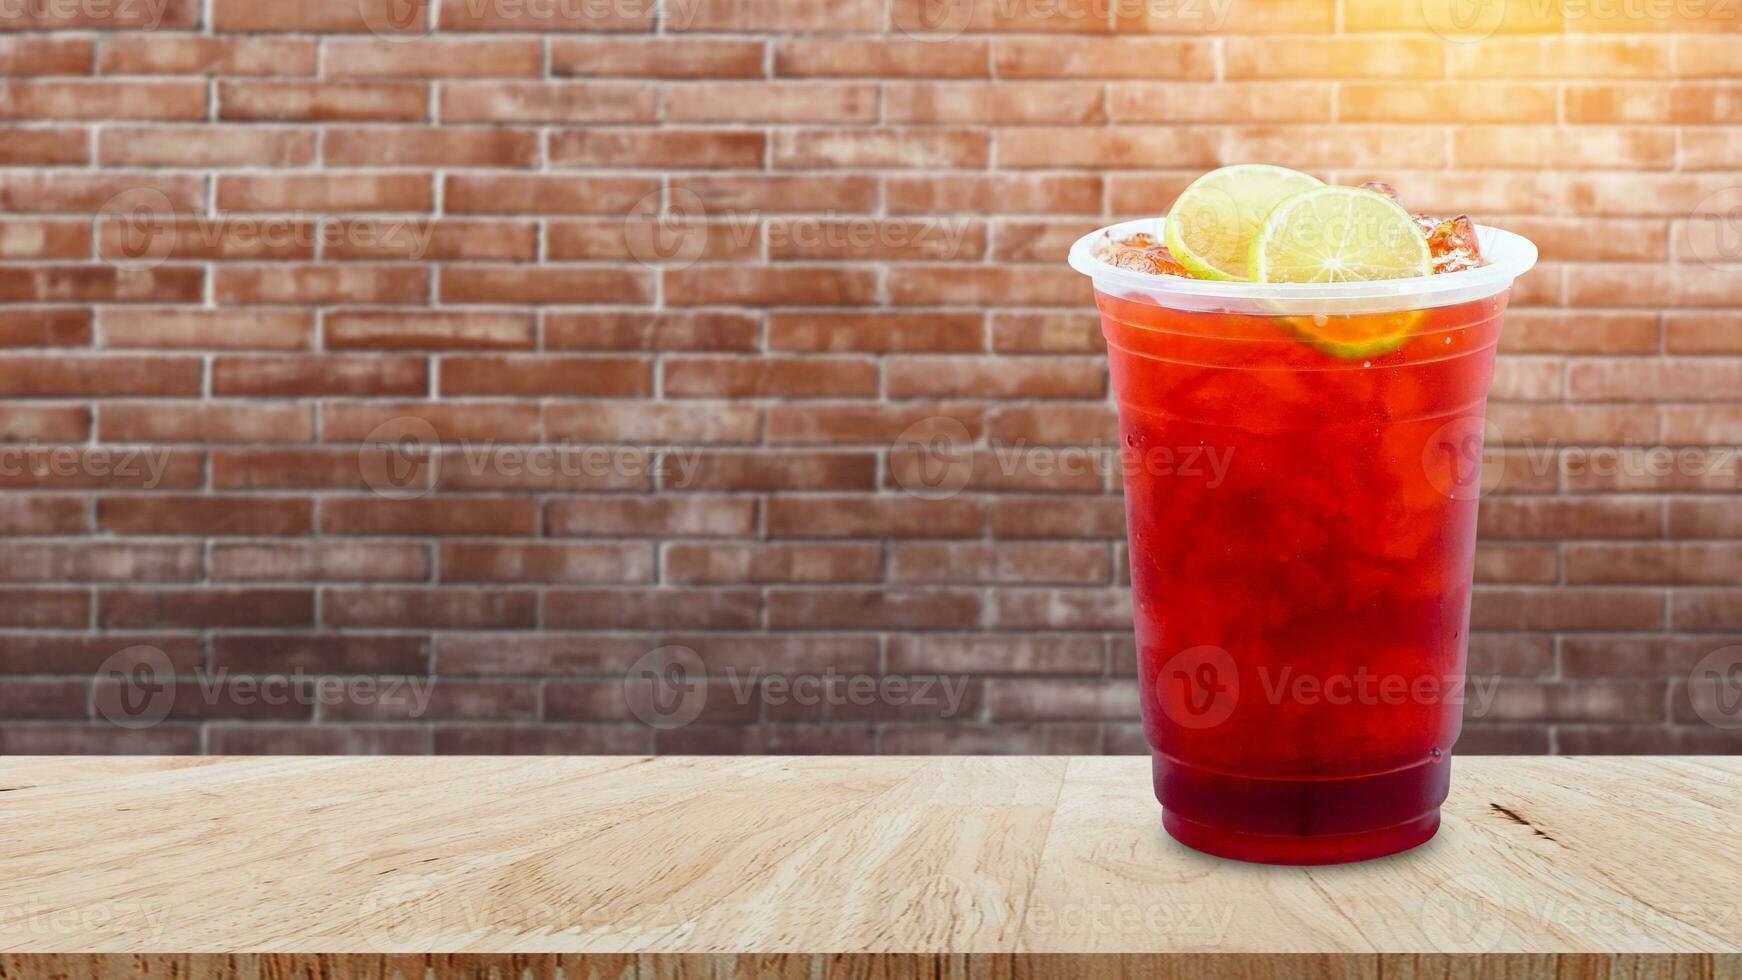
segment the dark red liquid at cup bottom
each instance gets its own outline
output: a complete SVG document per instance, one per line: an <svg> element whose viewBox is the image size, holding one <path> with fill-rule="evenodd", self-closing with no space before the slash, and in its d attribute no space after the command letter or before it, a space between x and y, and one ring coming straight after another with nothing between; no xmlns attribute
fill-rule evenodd
<svg viewBox="0 0 1742 980"><path fill-rule="evenodd" d="M1121 422L1142 710L1166 829L1177 840L1203 852L1250 861L1307 865L1362 860L1410 848L1434 836L1450 778L1450 753L1460 729L1485 407L1506 295L1382 317L1299 318L1169 310L1135 298L1098 295ZM1328 348L1324 337L1394 336L1409 333L1402 344Z"/></svg>

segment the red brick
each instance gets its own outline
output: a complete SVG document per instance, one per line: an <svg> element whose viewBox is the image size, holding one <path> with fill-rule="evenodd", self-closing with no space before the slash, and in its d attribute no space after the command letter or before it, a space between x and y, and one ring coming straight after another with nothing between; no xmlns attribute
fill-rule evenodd
<svg viewBox="0 0 1742 980"><path fill-rule="evenodd" d="M935 265L926 267L908 266L889 269L888 289L893 306L973 305L1079 306L1085 301L1086 284L1081 275L1065 266L1045 267Z"/></svg>
<svg viewBox="0 0 1742 980"><path fill-rule="evenodd" d="M199 544L66 543L46 544L13 542L0 546L0 581L32 583L41 582L108 582L112 581L177 582L193 581L201 576L204 564Z"/></svg>
<svg viewBox="0 0 1742 980"><path fill-rule="evenodd" d="M245 75L312 76L317 72L317 44L311 40L262 37L218 37L191 35L116 35L102 40L98 71L106 75Z"/></svg>
<svg viewBox="0 0 1742 980"><path fill-rule="evenodd" d="M1056 498L1030 497L994 499L989 506L989 527L994 538L1096 538L1125 539L1125 510L1123 500L1117 497L1095 500L1072 500L1069 507L1061 507Z"/></svg>
<svg viewBox="0 0 1742 980"><path fill-rule="evenodd" d="M1361 126L1345 122L1327 126L1235 126L1224 129L1222 152L1227 159L1287 159L1294 167L1308 169L1347 165L1350 160L1360 160L1365 167L1441 167L1447 162L1447 141L1442 128L1423 126ZM1451 210L1496 210L1461 202ZM1416 194L1408 194L1412 207L1427 207Z"/></svg>
<svg viewBox="0 0 1742 980"><path fill-rule="evenodd" d="M752 589L689 589L665 588L654 590L599 589L551 590L544 594L541 620L546 628L567 629L711 629L742 630L756 627L759 616L759 593Z"/></svg>
<svg viewBox="0 0 1742 980"><path fill-rule="evenodd" d="M740 444L757 442L761 429L761 414L755 406L726 402L707 404L666 404L589 402L578 404L551 404L544 409L545 438L558 442L652 444Z"/></svg>
<svg viewBox="0 0 1742 980"><path fill-rule="evenodd" d="M768 408L768 442L775 443L840 445L845 444L890 444L898 439L920 441L936 436L947 438L965 431L972 440L982 431L982 411L979 406L963 403L909 403L896 406L882 406L851 403L839 405L775 405Z"/></svg>
<svg viewBox="0 0 1742 980"><path fill-rule="evenodd" d="M536 347L537 329L534 317L521 313L419 311L415 312L339 311L326 314L322 334L324 345L329 350L528 350Z"/></svg>
<svg viewBox="0 0 1742 980"><path fill-rule="evenodd" d="M770 350L833 353L856 352L970 352L984 349L984 332L981 313L879 313L851 314L796 312L778 313L769 314L768 343Z"/></svg>
<svg viewBox="0 0 1742 980"><path fill-rule="evenodd" d="M305 312L264 310L241 313L220 309L157 309L107 308L102 311L99 320L103 346L116 349L269 350L293 350L310 348L313 336L313 315Z"/></svg>
<svg viewBox="0 0 1742 980"><path fill-rule="evenodd" d="M669 177L670 194L693 193L710 215L744 212L767 213L793 213L826 211L832 213L867 213L875 209L878 198L877 179L863 176L735 175L702 175L680 174Z"/></svg>
<svg viewBox="0 0 1742 980"><path fill-rule="evenodd" d="M429 754L432 735L422 727L398 725L319 724L293 723L220 723L205 724L206 749L214 755L359 755L380 756Z"/></svg>
<svg viewBox="0 0 1742 980"><path fill-rule="evenodd" d="M92 340L91 317L89 311L58 309L0 311L0 348L39 348L88 347ZM6 236L0 232L0 240Z"/></svg>
<svg viewBox="0 0 1742 980"><path fill-rule="evenodd" d="M186 588L145 590L121 589L104 590L99 597L98 622L104 628L199 628L244 626L254 628L310 626L313 622L314 598L312 591L299 589L242 589Z"/></svg>
<svg viewBox="0 0 1742 980"><path fill-rule="evenodd" d="M763 75L764 47L763 41L750 39L607 38L578 38L558 37L550 39L551 74L557 76L723 79L759 77Z"/></svg>
<svg viewBox="0 0 1742 980"><path fill-rule="evenodd" d="M207 111L207 88L200 82L32 81L0 82L0 119L31 121L52 120L105 120L118 119L167 121L204 119Z"/></svg>
<svg viewBox="0 0 1742 980"><path fill-rule="evenodd" d="M477 0L441 0L440 30L460 32L527 32L550 33L570 32L649 31L653 26L653 16L657 5L649 0L643 2L600 4L570 3L513 4L481 2Z"/></svg>
<svg viewBox="0 0 1742 980"><path fill-rule="evenodd" d="M449 214L524 214L540 216L558 214L627 214L643 199L659 190L657 178L634 176L561 176L449 175L444 188L444 202Z"/></svg>
<svg viewBox="0 0 1742 980"><path fill-rule="evenodd" d="M1671 45L1648 37L1626 38L1602 38L1585 36L1509 37L1498 36L1485 39L1479 44L1452 44L1448 53L1450 70L1453 77L1586 78L1662 77L1671 73ZM1686 66L1679 72L1685 77L1697 77L1697 72Z"/></svg>
<svg viewBox="0 0 1742 980"><path fill-rule="evenodd" d="M180 674L193 674L202 660L202 643L197 636L148 633L141 634L73 635L34 633L0 634L0 674L15 675L96 674L111 656L136 646L151 646L166 656L173 670Z"/></svg>
<svg viewBox="0 0 1742 980"><path fill-rule="evenodd" d="M1654 313L1607 313L1585 310L1576 311L1512 308L1507 311L1500 350L1510 353L1654 353L1659 347L1658 315ZM1675 334L1672 318L1665 332L1672 338ZM1670 350L1676 350L1671 339Z"/></svg>
<svg viewBox="0 0 1742 980"><path fill-rule="evenodd" d="M1035 542L1031 543L901 543L894 547L890 579L897 582L946 584L993 583L1104 583L1112 581L1108 549L1104 544Z"/></svg>
<svg viewBox="0 0 1742 980"><path fill-rule="evenodd" d="M547 504L544 517L545 532L549 535L595 537L641 536L666 537L741 537L751 534L756 529L758 508L755 500L736 497L693 497L649 496L554 500Z"/></svg>
<svg viewBox="0 0 1742 980"><path fill-rule="evenodd" d="M431 567L428 549L421 544L370 541L365 542L215 543L210 552L211 577L217 581L421 581L428 578Z"/></svg>
<svg viewBox="0 0 1742 980"><path fill-rule="evenodd" d="M772 544L750 545L693 545L675 544L666 549L664 560L665 581L687 584L873 582L880 580L882 575L882 552L875 544Z"/></svg>
<svg viewBox="0 0 1742 980"><path fill-rule="evenodd" d="M330 166L385 167L431 166L436 167L525 168L536 167L541 155L538 135L535 131L500 128L370 128L330 128L324 136L324 161ZM367 180L394 181L399 188L427 184L427 178L395 177L344 178L355 181ZM428 201L419 204L381 210L428 210ZM314 210L344 210L330 206L306 205Z"/></svg>
<svg viewBox="0 0 1742 980"><path fill-rule="evenodd" d="M522 221L433 220L417 218L335 219L322 224L320 235L321 258L331 261L420 261L471 260L532 261L538 251L538 226Z"/></svg>
<svg viewBox="0 0 1742 980"><path fill-rule="evenodd" d="M994 143L994 162L998 167L1012 169L1049 169L1062 168L1127 169L1188 168L1206 169L1215 165L1221 154L1222 133L1212 127L1122 127L1087 129L1025 127L997 130Z"/></svg>
<svg viewBox="0 0 1742 980"><path fill-rule="evenodd" d="M14 442L63 444L84 442L88 439L91 429L91 412L83 405L14 405L0 420L0 442Z"/></svg>
<svg viewBox="0 0 1742 980"><path fill-rule="evenodd" d="M1531 4L1505 5L1494 9L1494 18L1485 10L1472 19L1469 12L1458 8L1449 0L1428 0L1421 4L1400 5L1379 0L1350 0L1343 13L1343 29L1350 32L1389 31L1432 31L1456 43L1468 44L1485 43L1489 35L1496 33L1560 33L1563 24L1561 4L1535 5Z"/></svg>
<svg viewBox="0 0 1742 980"><path fill-rule="evenodd" d="M995 74L1001 78L1122 78L1147 80L1161 78L1209 80L1216 76L1215 61L1212 45L1207 40L1155 37L1039 37L1035 38L1000 38L993 41L992 58Z"/></svg>
<svg viewBox="0 0 1742 980"><path fill-rule="evenodd" d="M89 75L93 65L93 39L88 38L53 36L26 36L0 37L0 75L23 76Z"/></svg>
<svg viewBox="0 0 1742 980"><path fill-rule="evenodd" d="M440 367L442 395L545 395L571 397L640 397L651 391L651 363L640 358L583 357L537 357L465 356L445 358Z"/></svg>
<svg viewBox="0 0 1742 980"><path fill-rule="evenodd" d="M556 445L533 449L464 446L440 457L436 483L438 489L458 491L511 491L541 493L582 493L648 491L652 488L656 462L650 453L637 448Z"/></svg>
<svg viewBox="0 0 1742 980"><path fill-rule="evenodd" d="M203 197L203 182L198 178L178 175L107 173L51 172L47 173L0 174L0 206L8 211L37 213L54 212L93 214L101 212L116 198L126 193L143 191L153 194L153 206L162 207L157 201L167 199L169 207L184 212L199 210Z"/></svg>
<svg viewBox="0 0 1742 980"><path fill-rule="evenodd" d="M502 754L525 755L648 755L652 748L651 729L641 725L512 725L469 724L452 727L437 727L434 733L435 753L446 755L481 755Z"/></svg>
<svg viewBox="0 0 1742 980"><path fill-rule="evenodd" d="M348 121L419 122L429 118L429 91L420 83L384 82L224 81L218 84L219 119L242 121L300 121L315 122Z"/></svg>
<svg viewBox="0 0 1742 980"><path fill-rule="evenodd" d="M1546 160L1554 160L1559 168L1605 169L1605 165L1629 170L1674 168L1676 160L1676 142L1672 131L1621 127L1571 127L1487 126L1456 128L1451 138L1453 164L1461 168L1535 168Z"/></svg>
<svg viewBox="0 0 1742 980"><path fill-rule="evenodd" d="M528 535L535 531L538 520L536 501L522 498L466 496L462 498L436 497L402 500L362 497L329 497L321 501L321 533L341 535Z"/></svg>
<svg viewBox="0 0 1742 980"><path fill-rule="evenodd" d="M218 395L421 395L428 391L427 366L422 358L389 356L340 355L218 357L213 360L212 393Z"/></svg>
<svg viewBox="0 0 1742 980"><path fill-rule="evenodd" d="M617 169L761 169L765 150L765 135L759 132L739 130L653 130L588 128L553 132L550 142L550 161L553 166L599 167Z"/></svg>
<svg viewBox="0 0 1742 980"><path fill-rule="evenodd" d="M671 261L758 261L763 254L762 231L751 216L734 216L720 222L681 216L656 216L640 211L631 218L608 218L548 222L546 233L546 259L554 262L573 261L600 262L661 262L660 253L669 253ZM679 247L673 252L665 242L677 242Z"/></svg>
<svg viewBox="0 0 1742 980"><path fill-rule="evenodd" d="M1118 442L1118 427L1116 413L1111 407L1100 404L1086 405L1014 406L994 408L988 422L988 431L993 444L1053 446L1112 446Z"/></svg>
<svg viewBox="0 0 1742 980"><path fill-rule="evenodd" d="M303 536L309 533L312 523L312 504L309 500L274 497L202 496L171 496L150 495L103 497L97 503L97 522L99 527L110 533L126 535L218 537L223 536Z"/></svg>
<svg viewBox="0 0 1742 980"><path fill-rule="evenodd" d="M1516 583L1555 584L1559 578L1559 562L1554 545L1539 545L1484 543L1478 545L1475 561L1474 578L1477 583Z"/></svg>
<svg viewBox="0 0 1742 980"><path fill-rule="evenodd" d="M1261 123L1268 122L1297 123L1330 122L1333 118L1332 87L1328 84L1297 82L1250 82L1220 83L1210 88L1194 83L1122 83L1111 86L1109 94L1110 116L1114 122L1217 123Z"/></svg>
<svg viewBox="0 0 1742 980"><path fill-rule="evenodd" d="M869 724L707 724L699 721L680 728L654 730L656 753L679 755L722 755L745 754L801 755L868 755L876 752L876 736Z"/></svg>
<svg viewBox="0 0 1742 980"><path fill-rule="evenodd" d="M874 589L776 589L767 592L767 621L770 629L884 629L891 622L899 622L909 629L961 629L979 626L982 617L983 605L980 593L971 590L878 588Z"/></svg>
<svg viewBox="0 0 1742 980"><path fill-rule="evenodd" d="M442 85L438 116L444 123L465 122L496 124L565 124L654 122L656 117L657 99L655 90L647 85L615 82L522 83L518 82L455 82Z"/></svg>
<svg viewBox="0 0 1742 980"><path fill-rule="evenodd" d="M996 312L992 316L992 350L1003 353L1101 353L1105 348L1099 318L1089 313L1046 312L1042 313Z"/></svg>
<svg viewBox="0 0 1742 980"><path fill-rule="evenodd" d="M632 583L653 581L656 563L654 548L650 543L526 544L468 543L444 543L440 550L440 581L447 582L585 583Z"/></svg>
<svg viewBox="0 0 1742 980"><path fill-rule="evenodd" d="M760 306L865 305L875 301L877 281L874 270L857 268L848 269L819 266L699 266L686 269L669 270L662 274L666 303L679 306L718 305Z"/></svg>
<svg viewBox="0 0 1742 980"><path fill-rule="evenodd" d="M982 78L988 75L987 41L974 38L959 38L947 43L899 39L883 41L817 37L782 39L775 49L773 73L778 76L797 77L870 78Z"/></svg>
<svg viewBox="0 0 1742 980"><path fill-rule="evenodd" d="M1685 589L1674 592L1670 598L1670 626L1676 630L1742 629L1742 592L1735 589Z"/></svg>
<svg viewBox="0 0 1742 980"><path fill-rule="evenodd" d="M879 372L875 361L859 358L792 358L788 359L686 358L665 360L661 389L666 396L680 398L812 398L876 396L879 384Z"/></svg>
<svg viewBox="0 0 1742 980"><path fill-rule="evenodd" d="M325 42L324 68L328 78L531 78L543 75L543 51L538 39L477 39L452 40L423 38L414 43L385 39L332 39Z"/></svg>
<svg viewBox="0 0 1742 980"><path fill-rule="evenodd" d="M1482 502L1478 531L1484 539L1553 539L1571 537L1602 538L1650 538L1658 535L1660 521L1658 502L1647 498L1515 497L1489 497Z"/></svg>
<svg viewBox="0 0 1742 980"><path fill-rule="evenodd" d="M875 489L877 477L877 459L870 453L733 452L701 452L665 453L660 460L660 485L662 489L682 491L839 491Z"/></svg>
<svg viewBox="0 0 1742 980"><path fill-rule="evenodd" d="M1073 361L1052 359L1044 363L954 356L948 357L910 356L888 358L888 395L897 398L1098 398L1104 395L1106 382L1104 367L1099 363L1083 360Z"/></svg>
<svg viewBox="0 0 1742 980"><path fill-rule="evenodd" d="M76 129L31 129L6 127L0 129L0 166L80 166L89 162L89 136L84 131Z"/></svg>
<svg viewBox="0 0 1742 980"><path fill-rule="evenodd" d="M83 628L90 623L90 596L85 590L71 589L2 589L0 593L0 626L34 628Z"/></svg>
<svg viewBox="0 0 1742 980"><path fill-rule="evenodd" d="M224 167L299 167L314 164L316 152L316 134L311 130L271 127L194 126L190 127L104 127L98 134L98 158L104 166L180 167L199 166Z"/></svg>
<svg viewBox="0 0 1742 980"><path fill-rule="evenodd" d="M520 721L536 719L539 714L540 690L537 684L518 681L461 681L438 677L430 679L430 686L421 697L407 688L398 689L384 688L379 696L347 698L320 706L322 720L338 720L348 722L501 721Z"/></svg>
<svg viewBox="0 0 1742 980"><path fill-rule="evenodd" d="M1531 589L1509 587L1504 590L1478 587L1472 606L1471 629L1560 630L1617 630L1658 629L1665 625L1665 603L1662 593L1643 590L1606 589L1597 590Z"/></svg>
<svg viewBox="0 0 1742 980"><path fill-rule="evenodd" d="M751 32L794 33L835 32L852 33L873 33L884 29L884 4L878 0L699 0L666 26L668 30L679 31L740 33Z"/></svg>
<svg viewBox="0 0 1742 980"><path fill-rule="evenodd" d="M414 0L409 4L386 0L305 0L293 5L264 4L251 0L212 0L212 28L219 33L261 33L282 32L407 34L414 35L427 31L429 23L429 0Z"/></svg>
<svg viewBox="0 0 1742 980"><path fill-rule="evenodd" d="M429 295L429 270L414 266L379 266L373 267L311 265L307 266L239 266L219 267L214 274L214 294L221 305L319 305L352 304L410 305L423 303Z"/></svg>
<svg viewBox="0 0 1742 980"><path fill-rule="evenodd" d="M1615 359L1579 361L1569 366L1567 382L1569 397L1575 400L1622 400L1626 401L1679 400L1715 401L1742 398L1742 361L1715 358L1703 359L1682 358L1641 360Z"/></svg>
<svg viewBox="0 0 1742 980"><path fill-rule="evenodd" d="M327 403L321 407L321 430L324 440L331 442L377 441L394 429L378 434L376 430L403 419L411 419L428 424L441 441L495 441L527 443L536 441L539 428L539 406L532 404L444 400L440 402L395 402Z"/></svg>
<svg viewBox="0 0 1742 980"><path fill-rule="evenodd" d="M519 634L480 634L448 633L437 637L437 662L442 673L451 676L552 676L593 674L620 677L639 656L654 648L647 638L630 635L540 633Z"/></svg>
<svg viewBox="0 0 1742 980"><path fill-rule="evenodd" d="M545 346L551 350L748 351L757 350L760 329L757 317L748 314L717 312L611 311L607 312L550 312L545 317Z"/></svg>
<svg viewBox="0 0 1742 980"><path fill-rule="evenodd" d="M954 721L940 724L879 724L876 752L887 755L968 755L1012 753L1026 755L1068 756L1100 754L1103 750L1100 725L1093 724L1052 723L1048 724L969 724ZM1116 754L1109 747L1106 754Z"/></svg>
<svg viewBox="0 0 1742 980"><path fill-rule="evenodd" d="M45 679L12 679L0 691L0 711L9 719L32 721L80 720L86 716L89 686L79 680Z"/></svg>
<svg viewBox="0 0 1742 980"><path fill-rule="evenodd" d="M992 612L993 620L999 629L1089 630L1126 630L1132 621L1130 593L1128 589L1056 588L1052 589L1009 589L995 592Z"/></svg>
<svg viewBox="0 0 1742 980"><path fill-rule="evenodd" d="M1356 37L1238 37L1224 40L1225 75L1231 79L1321 79L1366 78L1435 79L1444 77L1448 46L1427 38L1388 38L1382 45Z"/></svg>
<svg viewBox="0 0 1742 980"><path fill-rule="evenodd" d="M212 454L212 487L219 490L252 489L370 489L365 474L364 453L353 451L297 448L219 450ZM392 450L374 450L385 455Z"/></svg>
<svg viewBox="0 0 1742 980"><path fill-rule="evenodd" d="M1577 681L1549 682L1509 680L1497 684L1490 708L1482 719L1501 721L1577 721L1639 722L1664 720L1665 688L1663 684Z"/></svg>
<svg viewBox="0 0 1742 980"><path fill-rule="evenodd" d="M373 587L365 589L323 589L321 595L322 617L325 626L345 628L488 629L529 628L537 624L537 597L533 592L464 588L407 588Z"/></svg>
<svg viewBox="0 0 1742 980"><path fill-rule="evenodd" d="M71 535L87 533L91 529L90 504L84 499L62 495L48 496L33 496L8 494L0 497L0 533L13 536Z"/></svg>
<svg viewBox="0 0 1742 980"><path fill-rule="evenodd" d="M969 499L927 500L891 497L811 496L770 498L767 503L767 534L776 538L947 538L978 537L983 525L983 512L980 503Z"/></svg>
<svg viewBox="0 0 1742 980"><path fill-rule="evenodd" d="M244 212L275 212L309 210L326 212L428 211L433 203L432 178L416 175L313 175L225 176L219 179L216 206L222 210Z"/></svg>
<svg viewBox="0 0 1742 980"><path fill-rule="evenodd" d="M45 356L0 356L0 395L12 397L187 397L200 395L202 366L198 358L151 357Z"/></svg>
<svg viewBox="0 0 1742 980"><path fill-rule="evenodd" d="M148 729L123 729L106 722L98 724L79 724L53 722L41 724L8 724L0 727L0 751L17 755L70 755L74 754L171 756L196 754L200 751L201 739L198 726L187 724L160 724Z"/></svg>

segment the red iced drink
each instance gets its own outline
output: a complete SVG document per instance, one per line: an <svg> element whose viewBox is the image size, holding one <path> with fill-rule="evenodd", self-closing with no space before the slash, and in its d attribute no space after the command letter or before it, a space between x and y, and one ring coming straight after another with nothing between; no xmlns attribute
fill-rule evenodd
<svg viewBox="0 0 1742 980"><path fill-rule="evenodd" d="M1361 860L1425 842L1436 831L1461 717L1485 403L1510 282L1535 256L1519 237L1492 231L1495 262L1489 267L1416 281L1313 285L1204 282L1116 267L1095 257L1096 233L1073 250L1073 265L1094 276L1121 424L1142 709L1166 830L1179 841L1205 852L1252 861L1304 864ZM1111 229L1116 238L1152 222ZM1189 453L1203 465L1180 466Z"/></svg>

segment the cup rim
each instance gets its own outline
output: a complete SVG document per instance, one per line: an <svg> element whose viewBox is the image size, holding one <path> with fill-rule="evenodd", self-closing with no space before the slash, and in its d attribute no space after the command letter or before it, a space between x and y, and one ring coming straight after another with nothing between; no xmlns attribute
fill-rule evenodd
<svg viewBox="0 0 1742 980"><path fill-rule="evenodd" d="M1535 265L1539 254L1535 243L1516 233L1488 225L1476 225L1478 240L1487 265L1469 270L1401 279L1343 283L1257 283L1204 280L1125 269L1111 265L1093 254L1106 235L1121 238L1144 231L1163 241L1166 217L1131 219L1106 226L1077 239L1068 255L1070 267L1094 279L1098 290L1107 286L1137 290L1157 297L1176 296L1215 300L1293 303L1324 300L1359 301L1408 299L1419 306L1435 306L1434 298L1449 293L1484 295L1500 292Z"/></svg>

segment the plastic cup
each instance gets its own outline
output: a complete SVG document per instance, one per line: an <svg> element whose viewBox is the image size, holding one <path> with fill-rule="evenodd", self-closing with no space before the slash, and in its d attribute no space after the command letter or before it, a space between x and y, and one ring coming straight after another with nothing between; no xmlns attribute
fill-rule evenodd
<svg viewBox="0 0 1742 980"><path fill-rule="evenodd" d="M1487 267L1418 279L1320 285L1209 282L1121 270L1094 257L1103 239L1147 231L1162 240L1160 219L1114 224L1076 242L1069 262L1093 279L1119 409L1142 711L1165 828L1179 842L1210 854L1265 863L1316 864L1362 860L1405 850L1433 837L1449 785L1451 752L1460 732L1487 393L1510 284L1536 262L1536 248L1518 235L1482 226L1478 231ZM1326 343L1351 338L1383 337L1379 343Z"/></svg>

